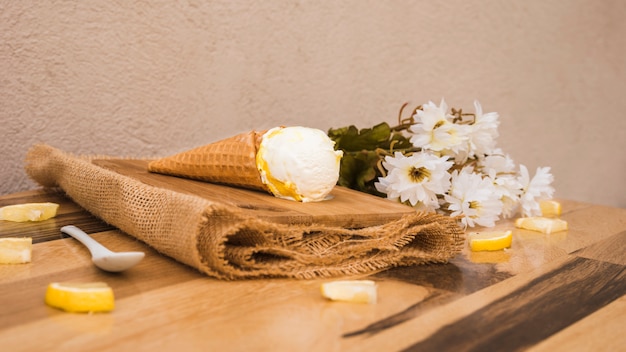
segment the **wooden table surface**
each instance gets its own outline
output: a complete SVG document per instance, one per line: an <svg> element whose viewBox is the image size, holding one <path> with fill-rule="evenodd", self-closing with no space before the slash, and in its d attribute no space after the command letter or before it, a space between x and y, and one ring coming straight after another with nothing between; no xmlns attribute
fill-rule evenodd
<svg viewBox="0 0 626 352"><path fill-rule="evenodd" d="M326 301L320 294L320 283L340 279L298 280L275 279L240 281L222 281L213 279L157 253L145 245L97 219L62 195L49 191L37 190L1 196L0 206L19 203L51 201L61 204L56 218L37 223L16 223L0 220L0 237L34 237L33 258L30 264L0 265L0 350L5 351L97 351L101 350L132 351L165 350L188 351L232 350L239 351L507 351L526 350L539 351L623 351L626 347L626 209L563 200L563 218L569 222L570 230L549 235L515 228L512 248L506 251L473 253L466 249L449 263L390 269L367 277L377 282L379 295L377 304L361 304ZM66 313L43 304L46 285L54 281L69 282L105 281L114 289L117 307L110 313L88 314ZM137 266L123 273L106 273L94 267L86 248L71 238L62 238L59 228L70 224L80 227L113 250L138 250L146 252L146 258ZM499 222L495 229L513 229L513 220Z"/></svg>

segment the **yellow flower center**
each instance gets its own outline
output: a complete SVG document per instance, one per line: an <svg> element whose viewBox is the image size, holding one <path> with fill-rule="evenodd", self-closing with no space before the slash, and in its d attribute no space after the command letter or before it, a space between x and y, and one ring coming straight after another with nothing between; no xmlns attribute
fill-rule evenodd
<svg viewBox="0 0 626 352"><path fill-rule="evenodd" d="M444 120L441 120L437 121L433 128L433 130L438 128L445 124L445 121Z"/></svg>
<svg viewBox="0 0 626 352"><path fill-rule="evenodd" d="M480 207L480 203L476 201L470 201L469 204L469 208L472 209L479 209Z"/></svg>
<svg viewBox="0 0 626 352"><path fill-rule="evenodd" d="M409 177L411 181L417 183L421 182L430 178L431 174L431 172L427 169L423 167L417 168L412 166L409 170Z"/></svg>

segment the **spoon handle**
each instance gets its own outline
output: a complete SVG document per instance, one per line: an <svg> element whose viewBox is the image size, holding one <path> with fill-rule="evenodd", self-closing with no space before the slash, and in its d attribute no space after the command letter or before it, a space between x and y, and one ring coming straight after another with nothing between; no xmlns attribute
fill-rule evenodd
<svg viewBox="0 0 626 352"><path fill-rule="evenodd" d="M101 255L110 252L109 250L76 226L69 225L61 228L61 232L65 233L71 236L80 242L84 245L89 249L93 256L100 254Z"/></svg>

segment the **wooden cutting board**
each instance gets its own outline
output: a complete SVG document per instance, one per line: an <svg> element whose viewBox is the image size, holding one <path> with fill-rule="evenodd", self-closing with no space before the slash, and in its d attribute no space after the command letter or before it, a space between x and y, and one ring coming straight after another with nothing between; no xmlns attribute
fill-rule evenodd
<svg viewBox="0 0 626 352"><path fill-rule="evenodd" d="M239 207L245 214L280 223L291 224L320 224L353 228L380 225L398 219L402 216L416 212L413 208L396 202L339 186L335 187L330 194L332 198L324 201L304 203L281 199L275 197L267 193L204 182L148 172L147 167L149 160L117 159L99 159L92 162L97 165L140 181L148 185L171 190L182 193L195 195L211 201L220 202Z"/></svg>

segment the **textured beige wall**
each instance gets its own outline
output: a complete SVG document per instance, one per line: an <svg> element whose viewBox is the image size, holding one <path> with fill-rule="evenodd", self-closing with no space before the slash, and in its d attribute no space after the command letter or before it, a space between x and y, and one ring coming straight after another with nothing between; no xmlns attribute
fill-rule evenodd
<svg viewBox="0 0 626 352"><path fill-rule="evenodd" d="M23 158L28 147L40 141L74 153L148 157L168 154L203 144L248 129L297 124L326 129L351 124L366 127L383 120L394 122L399 106L406 101L416 104L445 97L451 106L472 108L472 100L479 99L486 111L499 111L502 119L499 143L516 161L530 167L551 166L556 179L556 196L625 207L626 143L626 71L626 2L620 0L522 1L373 1L357 0L335 1L178 1L164 0L142 1L25 1L0 1L0 195L36 187L23 173Z"/></svg>

